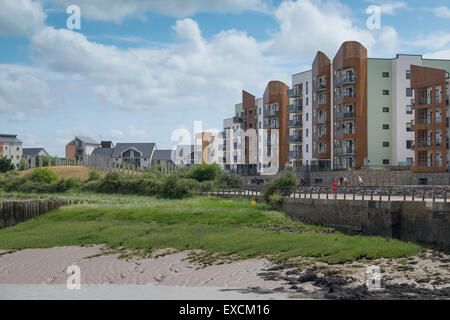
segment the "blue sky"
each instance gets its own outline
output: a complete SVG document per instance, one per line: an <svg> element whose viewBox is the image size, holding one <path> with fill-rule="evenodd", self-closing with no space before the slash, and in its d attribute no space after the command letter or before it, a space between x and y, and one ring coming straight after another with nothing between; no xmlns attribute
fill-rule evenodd
<svg viewBox="0 0 450 320"><path fill-rule="evenodd" d="M75 135L86 135L98 140L107 139L116 142L156 142L159 149L171 147L177 143L171 140L173 130L183 128L193 132L194 121L203 121L203 129L221 128L223 119L233 115L234 104L239 102L243 88L260 98L268 80L281 80L290 85L291 74L306 70L310 66L316 52L320 50L333 57L342 41L359 40L369 49L369 56L392 58L397 53L421 54L431 58L450 59L450 2L442 0L379 1L329 0L268 1L260 0L154 0L150 1L82 0L0 0L0 133L17 133L27 147L45 147L51 154L63 156L65 144ZM68 30L66 7L73 4L81 8L81 30ZM381 9L381 29L367 29L367 7L377 4Z"/></svg>

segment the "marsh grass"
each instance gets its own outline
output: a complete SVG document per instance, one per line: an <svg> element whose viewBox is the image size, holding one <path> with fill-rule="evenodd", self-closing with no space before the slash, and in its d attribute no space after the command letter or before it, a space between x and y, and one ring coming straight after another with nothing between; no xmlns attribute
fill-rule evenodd
<svg viewBox="0 0 450 320"><path fill-rule="evenodd" d="M172 248L179 250L202 250L198 257L207 261L231 257L235 260L258 257L270 257L275 260L281 261L296 257L312 257L316 260L331 263L339 263L364 258L370 259L383 257L388 258L406 257L418 253L421 247L417 244L378 237L356 236L344 235L329 228L309 225L294 221L283 213L272 210L265 204L252 205L247 199L230 200L208 197L199 197L180 200L163 200L150 197L106 195L83 193L69 193L62 196L68 198L81 198L90 202L80 205L64 207L39 217L0 231L0 249L41 248L74 245L105 244L108 248L123 248L144 252L150 252L157 249ZM287 229L291 232L280 231Z"/></svg>

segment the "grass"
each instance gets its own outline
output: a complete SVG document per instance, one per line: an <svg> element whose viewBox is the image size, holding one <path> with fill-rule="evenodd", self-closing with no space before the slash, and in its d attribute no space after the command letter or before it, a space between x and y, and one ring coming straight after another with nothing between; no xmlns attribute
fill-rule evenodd
<svg viewBox="0 0 450 320"><path fill-rule="evenodd" d="M80 178L84 180L88 178L91 169L87 167L83 166L56 166L54 167L45 167L47 168L53 172L60 178L68 179L69 178ZM29 169L18 172L22 175L22 176L27 174L31 172L31 171L35 169ZM104 175L103 173L100 174Z"/></svg>
<svg viewBox="0 0 450 320"><path fill-rule="evenodd" d="M183 249L202 249L207 256L222 257L236 257L240 259L259 257L270 257L276 260L284 260L295 257L312 257L317 260L332 263L338 263L363 258L395 258L417 254L421 247L417 244L379 237L351 236L335 232L328 228L303 224L292 220L283 213L271 210L268 206L261 204L252 205L249 200L230 200L202 197L180 200L161 200L149 197L88 194L72 193L63 196L69 198L83 198L91 202L87 204L64 207L39 217L0 231L0 249L43 248L47 247L73 245L104 244L112 248L123 247L133 250L147 250L167 248ZM291 232L283 232L288 227Z"/></svg>

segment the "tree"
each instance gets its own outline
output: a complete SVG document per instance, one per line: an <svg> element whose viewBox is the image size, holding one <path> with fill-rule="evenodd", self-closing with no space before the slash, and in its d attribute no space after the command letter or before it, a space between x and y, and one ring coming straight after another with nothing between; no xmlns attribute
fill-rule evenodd
<svg viewBox="0 0 450 320"><path fill-rule="evenodd" d="M12 163L10 159L2 158L0 160L0 172L4 173L11 170L15 170L15 166Z"/></svg>

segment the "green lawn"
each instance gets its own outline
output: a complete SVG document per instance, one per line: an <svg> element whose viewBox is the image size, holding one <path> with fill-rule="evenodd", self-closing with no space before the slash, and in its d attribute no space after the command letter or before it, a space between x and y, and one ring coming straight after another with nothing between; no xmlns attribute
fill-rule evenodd
<svg viewBox="0 0 450 320"><path fill-rule="evenodd" d="M203 249L208 255L225 256L244 258L270 256L281 260L297 256L314 257L318 260L334 263L353 260L361 257L372 258L384 257L389 258L408 256L416 254L421 247L417 244L377 237L351 236L332 232L327 228L308 225L293 221L283 213L271 210L264 204L252 205L249 200L229 200L202 197L183 200L162 200L149 197L81 194L77 193L63 196L70 198L83 198L91 202L81 205L65 207L12 227L0 230L0 249L38 248L71 245L104 244L113 248L120 246L130 249L142 249L146 250L164 248L189 249ZM287 228L292 232L282 232Z"/></svg>

